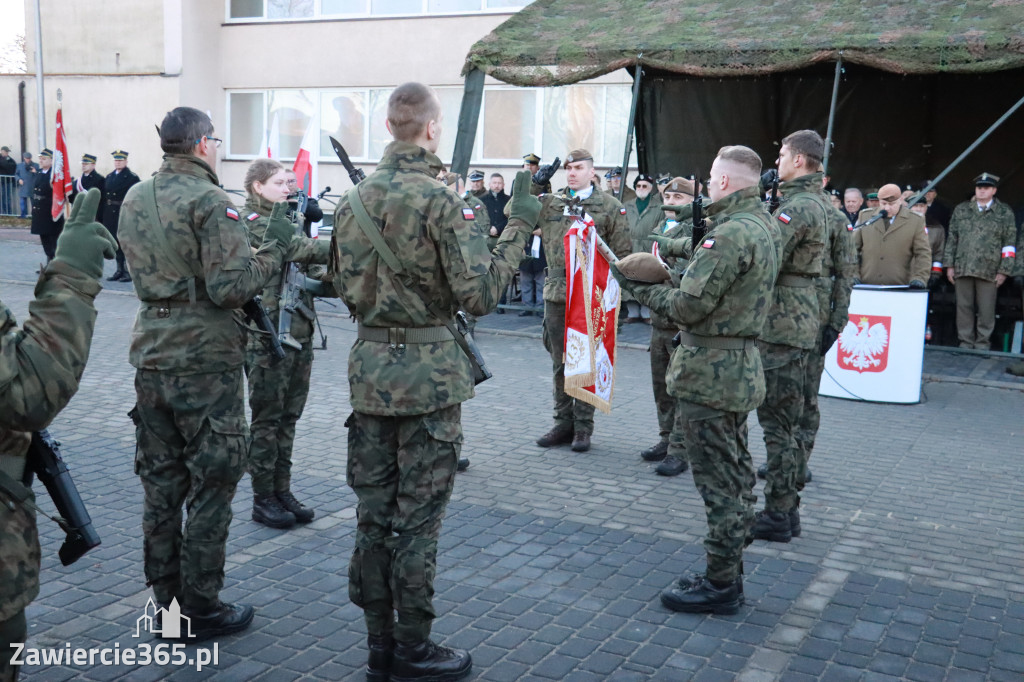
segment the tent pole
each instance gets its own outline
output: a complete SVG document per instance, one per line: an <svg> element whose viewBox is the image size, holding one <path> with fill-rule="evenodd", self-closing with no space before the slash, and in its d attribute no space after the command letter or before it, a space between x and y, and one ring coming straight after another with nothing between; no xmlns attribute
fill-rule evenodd
<svg viewBox="0 0 1024 682"><path fill-rule="evenodd" d="M823 170L823 174L827 175L831 148L832 144L832 136L836 110L838 92L842 70L842 51L840 50L837 58L831 100L826 136L824 143Z"/></svg>
<svg viewBox="0 0 1024 682"><path fill-rule="evenodd" d="M626 179L628 175L628 169L634 135L636 113L640 88L642 74L641 53L637 58L630 111L627 132L627 140L626 140L620 185L616 198L621 202L626 184Z"/></svg>
<svg viewBox="0 0 1024 682"><path fill-rule="evenodd" d="M473 67L467 74L465 78L464 92L458 121L457 134L450 170L464 178L467 176L477 129L484 87L484 71Z"/></svg>
<svg viewBox="0 0 1024 682"><path fill-rule="evenodd" d="M928 183L928 185L909 200L909 205L913 206L920 198L924 196L932 189L950 172L957 166L977 147L993 132L1020 108L1024 103L1024 96L1013 105L963 152L938 175Z"/></svg>

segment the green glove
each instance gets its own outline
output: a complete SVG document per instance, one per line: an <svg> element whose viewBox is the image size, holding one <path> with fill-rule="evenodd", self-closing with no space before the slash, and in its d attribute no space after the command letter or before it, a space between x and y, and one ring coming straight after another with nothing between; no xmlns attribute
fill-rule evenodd
<svg viewBox="0 0 1024 682"><path fill-rule="evenodd" d="M118 246L117 242L103 225L94 221L101 197L99 188L91 188L85 194L80 193L75 199L71 213L57 242L54 260L62 261L94 279L101 279L103 272L103 259L114 259Z"/></svg>
<svg viewBox="0 0 1024 682"><path fill-rule="evenodd" d="M531 179L529 171L523 170L517 173L512 186L512 194L509 204L509 219L519 219L532 228L536 226L541 208L541 201L530 193Z"/></svg>
<svg viewBox="0 0 1024 682"><path fill-rule="evenodd" d="M682 238L676 239L667 237L660 235L650 235L650 239L659 244L659 250L664 255L674 257L681 257L687 255L686 244L691 241L689 238Z"/></svg>
<svg viewBox="0 0 1024 682"><path fill-rule="evenodd" d="M288 208L287 202L276 202L269 220L266 232L266 238L276 240L280 243L287 249L296 232L294 224L288 219L286 215Z"/></svg>

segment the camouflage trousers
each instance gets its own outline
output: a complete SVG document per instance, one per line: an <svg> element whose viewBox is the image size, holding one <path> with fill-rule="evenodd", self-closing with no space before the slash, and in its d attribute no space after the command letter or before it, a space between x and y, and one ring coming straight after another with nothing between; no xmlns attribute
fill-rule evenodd
<svg viewBox="0 0 1024 682"><path fill-rule="evenodd" d="M363 609L368 633L376 636L393 632L395 639L402 642L418 642L428 637L436 614L432 602L438 539L445 510L453 488L457 463L462 444L461 405L457 404L427 414L398 417L381 416L354 412L345 423L348 428L347 482L358 498L355 547L349 567L349 595L352 602Z"/></svg>
<svg viewBox="0 0 1024 682"><path fill-rule="evenodd" d="M11 661L17 650L13 647L13 643L25 643L27 638L27 623L24 610L20 610L14 615L6 620L0 622L0 682L14 682L19 676L20 665L13 665Z"/></svg>
<svg viewBox="0 0 1024 682"><path fill-rule="evenodd" d="M301 416L307 399L313 359L312 343L307 340L299 351L286 347L285 357L275 364L270 362L270 354L260 345L259 349L251 345L247 348L245 368L248 380L249 403L251 411L251 440L248 459L248 466L254 494L263 495L289 491L291 482L292 454L297 422Z"/></svg>
<svg viewBox="0 0 1024 682"><path fill-rule="evenodd" d="M677 400L676 423L685 440L694 482L704 501L708 525L708 533L704 542L707 560L707 578L717 581L733 581L742 573L742 553L754 522L754 505L757 499L753 492L756 480L748 446L747 413L727 412L683 400Z"/></svg>
<svg viewBox="0 0 1024 682"><path fill-rule="evenodd" d="M820 340L818 346L807 353L804 380L804 395L803 410L795 432L796 441L800 458L798 464L798 475L796 485L797 491L803 491L808 463L820 424L820 414L818 402L818 394L821 379L824 369L825 359L820 353Z"/></svg>
<svg viewBox="0 0 1024 682"><path fill-rule="evenodd" d="M765 489L765 510L775 512L787 512L799 506L798 481L803 476L802 459L796 436L801 421L805 397L804 390L806 361L809 351L786 346L759 342L758 346L761 353L766 387L766 397L757 410L758 419L763 431L767 455L767 475Z"/></svg>
<svg viewBox="0 0 1024 682"><path fill-rule="evenodd" d="M565 304L545 301L543 324L543 343L552 360L554 409L553 414L556 426L572 427L576 433L592 434L594 429L594 419L595 407L583 401L573 398L564 392L564 368Z"/></svg>
<svg viewBox="0 0 1024 682"><path fill-rule="evenodd" d="M670 360L674 350L673 339L678 330L674 329L665 329L652 325L650 347L650 361L653 390L659 427L660 440L669 444L668 454L682 461L686 460L685 442L682 432L674 426L677 400L668 394L666 375Z"/></svg>
<svg viewBox="0 0 1024 682"><path fill-rule="evenodd" d="M241 367L227 372L179 376L162 372L139 370L136 375L137 406L132 414L136 423L137 449L135 469L142 481L144 492L143 521L145 574L157 600L165 603L175 597L187 610L204 611L216 605L223 584L226 544L232 514L231 505L238 481L245 470L248 431L245 419ZM189 510L182 529L182 504Z"/></svg>

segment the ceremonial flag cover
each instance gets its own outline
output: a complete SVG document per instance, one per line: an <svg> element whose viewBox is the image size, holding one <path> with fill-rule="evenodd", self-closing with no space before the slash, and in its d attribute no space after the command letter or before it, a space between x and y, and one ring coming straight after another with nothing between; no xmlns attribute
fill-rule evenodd
<svg viewBox="0 0 1024 682"><path fill-rule="evenodd" d="M592 218L585 213L577 218L564 237L565 269L567 276L567 288L564 351L565 356L564 385L566 394L589 403L605 413L610 413L614 386L614 366L616 355L616 333L621 291L617 282L610 274L609 261L605 254L610 252L598 235Z"/></svg>

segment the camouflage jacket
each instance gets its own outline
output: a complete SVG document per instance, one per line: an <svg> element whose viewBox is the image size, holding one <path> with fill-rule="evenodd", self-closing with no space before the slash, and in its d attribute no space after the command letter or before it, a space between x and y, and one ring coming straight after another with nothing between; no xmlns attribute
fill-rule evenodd
<svg viewBox="0 0 1024 682"><path fill-rule="evenodd" d="M400 278L385 264L355 219L347 196L343 197L336 210L331 245L330 271L335 287L353 315L365 326L417 328L442 326L445 320L433 316L411 285L421 287L447 318L460 309L477 316L493 311L524 254L526 240L533 227L511 218L493 252L487 250L486 235L477 224L475 212L454 192L435 179L442 165L436 155L414 144L396 141L388 145L376 170L357 186L360 198L387 245L402 264L405 275ZM435 343L408 344L400 352L385 342L357 340L349 353L350 404L355 411L380 415L422 415L473 397L473 381L469 360L454 340Z"/></svg>
<svg viewBox="0 0 1024 682"><path fill-rule="evenodd" d="M257 195L248 197L243 210L243 222L248 230L250 244L257 249L263 245L273 205ZM298 235L292 241L285 257L288 262L307 264L325 264L329 261L330 243L327 239L320 240ZM280 304L282 269L273 272L260 295L273 325L278 325L278 311ZM304 343L312 338L314 323L298 314L292 315L291 334L296 341ZM266 346L259 334L249 334L248 345L252 351L266 350ZM314 307L314 298L311 292L303 291L300 298L312 311ZM306 268L300 268L304 273Z"/></svg>
<svg viewBox="0 0 1024 682"><path fill-rule="evenodd" d="M265 283L280 270L287 247L273 240L253 255L241 217L208 165L193 155L168 154L154 178L158 216L151 215L142 191L151 186L146 181L131 188L122 206L118 237L131 271L140 306L134 325L129 354L130 363L138 369L164 371L179 375L220 372L242 366L247 335L238 310L264 287ZM168 254L152 232L162 230L167 243L178 255ZM194 284L196 303L190 306L190 282ZM189 272L181 272L179 259L189 266Z"/></svg>
<svg viewBox="0 0 1024 682"><path fill-rule="evenodd" d="M843 331L848 320L848 312L853 282L858 272L857 258L854 243L852 227L843 211L832 207L826 235L826 247L823 253L822 273L815 281L819 307L819 322L822 329L827 325L839 332Z"/></svg>
<svg viewBox="0 0 1024 682"><path fill-rule="evenodd" d="M570 198L570 191L566 187L560 193L541 195L542 207L538 224L542 232L542 243L548 266L544 287L544 300L556 303L565 303L566 297L564 238L573 217L565 215L565 207ZM610 194L594 187L589 197L581 202L582 207L593 219L599 235L619 258L631 254L628 222L625 208Z"/></svg>
<svg viewBox="0 0 1024 682"><path fill-rule="evenodd" d="M29 317L20 330L11 311L0 301L0 461L0 469L16 480L20 479L33 430L45 429L76 392L88 357L96 316L93 300L101 288L98 282L59 260L48 265L36 285L34 298L29 305ZM31 602L38 593L40 554L34 512L21 505L8 506L8 495L0 489L0 622L11 618Z"/></svg>
<svg viewBox="0 0 1024 682"><path fill-rule="evenodd" d="M657 285L641 286L635 290L638 300L674 321L682 329L699 336L756 338L764 328L772 298L782 244L780 231L760 200L756 186L733 193L715 202L707 211L711 228L700 247L696 249L681 279L678 289ZM753 344L742 350L723 350L693 346L683 343L673 353L667 376L669 393L677 398L725 411L746 412L756 408L765 398L765 386L760 354Z"/></svg>
<svg viewBox="0 0 1024 682"><path fill-rule="evenodd" d="M677 221L670 225L668 219L664 219L651 233L674 239L691 239L693 226L688 218L692 216L692 211L688 217L680 216L681 221ZM669 285L674 288L678 286L682 275L685 271L689 261L687 257L681 256L668 256L662 255L661 257L669 266L673 277ZM652 326L664 329L677 329L677 325L672 320L652 309L650 317ZM668 214L661 212L663 216Z"/></svg>
<svg viewBox="0 0 1024 682"><path fill-rule="evenodd" d="M640 212L637 203L639 198L635 198L623 202L630 228L630 236L633 252L649 252L652 244L648 238L654 227L662 223L665 215L660 209L662 202L660 193L652 189L649 201L643 212Z"/></svg>
<svg viewBox="0 0 1024 682"><path fill-rule="evenodd" d="M994 282L996 274L1010 275L1015 271L1016 261L1024 256L1015 255L1016 225L1013 210L997 198L993 198L991 206L984 211L979 211L976 201L963 202L954 209L950 224L945 249L945 266L954 268L955 276L974 277Z"/></svg>
<svg viewBox="0 0 1024 682"><path fill-rule="evenodd" d="M812 349L819 338L819 314L817 293L812 283L821 274L827 227L831 214L831 205L821 190L822 173L818 172L802 176L780 184L781 203L774 213L774 222L782 235L783 243L779 274L784 280L777 283L773 292L772 306L760 340L766 343L804 349ZM797 285L786 284L786 275L795 277Z"/></svg>

